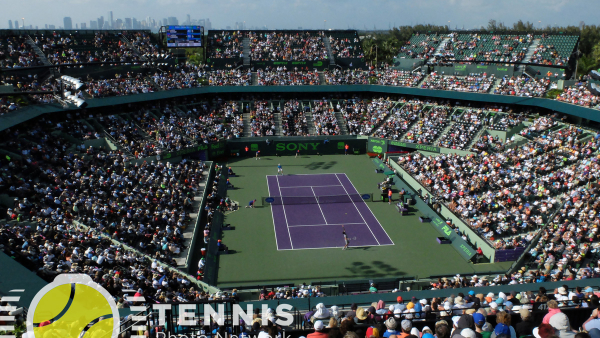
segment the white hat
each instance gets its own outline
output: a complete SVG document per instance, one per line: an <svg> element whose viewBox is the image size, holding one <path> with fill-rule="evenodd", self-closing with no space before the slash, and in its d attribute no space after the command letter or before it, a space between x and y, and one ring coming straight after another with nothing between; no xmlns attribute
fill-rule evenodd
<svg viewBox="0 0 600 338"><path fill-rule="evenodd" d="M464 328L460 333L460 335L466 338L476 338L476 332L469 328Z"/></svg>
<svg viewBox="0 0 600 338"><path fill-rule="evenodd" d="M314 329L317 331L321 331L324 327L324 325L322 321L319 320L314 323Z"/></svg>
<svg viewBox="0 0 600 338"><path fill-rule="evenodd" d="M567 295L567 292L565 288L563 287L559 287L558 289L558 293L562 295Z"/></svg>
<svg viewBox="0 0 600 338"><path fill-rule="evenodd" d="M428 302L427 299L421 299L420 302L422 305L427 305Z"/></svg>
<svg viewBox="0 0 600 338"><path fill-rule="evenodd" d="M491 308L494 309L498 308L498 304L495 302L491 302L490 305Z"/></svg>

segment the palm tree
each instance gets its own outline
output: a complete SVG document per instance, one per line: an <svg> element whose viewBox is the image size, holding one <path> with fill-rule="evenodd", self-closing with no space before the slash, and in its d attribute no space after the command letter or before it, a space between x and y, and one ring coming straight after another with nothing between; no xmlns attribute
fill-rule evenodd
<svg viewBox="0 0 600 338"><path fill-rule="evenodd" d="M580 58L578 62L577 73L579 75L586 75L592 70L596 69L599 65L598 60L591 56L585 56L585 55Z"/></svg>

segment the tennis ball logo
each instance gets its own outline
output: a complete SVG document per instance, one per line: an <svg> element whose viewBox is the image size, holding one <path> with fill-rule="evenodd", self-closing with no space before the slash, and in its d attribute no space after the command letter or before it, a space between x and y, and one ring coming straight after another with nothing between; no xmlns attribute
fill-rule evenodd
<svg viewBox="0 0 600 338"><path fill-rule="evenodd" d="M53 282L45 287L37 293L32 302L27 317L27 330L36 338L117 338L119 331L119 316L117 307L112 297L104 288L92 281L88 275L82 274L62 274L57 276Z"/></svg>
<svg viewBox="0 0 600 338"><path fill-rule="evenodd" d="M373 146L373 149L372 147L373 152L380 153L381 153L383 149L381 148L383 147L377 146Z"/></svg>

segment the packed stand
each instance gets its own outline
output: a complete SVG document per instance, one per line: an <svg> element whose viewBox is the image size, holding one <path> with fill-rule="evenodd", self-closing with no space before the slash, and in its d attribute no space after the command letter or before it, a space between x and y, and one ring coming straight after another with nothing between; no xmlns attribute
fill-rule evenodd
<svg viewBox="0 0 600 338"><path fill-rule="evenodd" d="M298 85L319 85L320 83L319 75L317 71L301 70L294 68L294 70L289 70L285 67L278 67L275 69L268 68L264 70L260 69L257 71L258 85L265 86L275 86Z"/></svg>
<svg viewBox="0 0 600 338"><path fill-rule="evenodd" d="M163 61L173 56L174 55L167 50L162 49L158 43L153 41L151 36L145 32L129 32L125 31L125 36L134 48L140 53L142 58L146 59L143 61L152 62L156 62Z"/></svg>
<svg viewBox="0 0 600 338"><path fill-rule="evenodd" d="M137 94L150 93L155 91L152 79L145 77L140 73L134 75L134 74L127 73L126 75L116 74L114 79L94 80L87 81L87 88L86 90L88 94L95 98L130 95Z"/></svg>
<svg viewBox="0 0 600 338"><path fill-rule="evenodd" d="M208 82L210 86L246 86L251 85L251 80L252 76L250 71L245 72L240 70L217 70L209 73L208 78Z"/></svg>
<svg viewBox="0 0 600 338"><path fill-rule="evenodd" d="M395 86L412 87L416 87L423 78L425 76L420 72L415 72L395 70L388 70L384 71L377 71L371 75L376 77L377 84L382 85Z"/></svg>
<svg viewBox="0 0 600 338"><path fill-rule="evenodd" d="M160 148L167 152L174 152L194 145L194 142L186 137L186 129L178 127L185 124L188 117L178 115L167 106L163 111L163 115L158 118L151 115L149 111L143 110L131 114L139 128L145 132L156 144Z"/></svg>
<svg viewBox="0 0 600 338"><path fill-rule="evenodd" d="M551 82L549 78L541 79L536 79L525 76L517 77L513 76L513 77L504 76L501 81L498 87L494 90L493 94L530 97L543 97L545 94Z"/></svg>
<svg viewBox="0 0 600 338"><path fill-rule="evenodd" d="M121 39L121 34L110 33L106 32L95 32L94 35L88 34L70 34L63 36L59 33L55 32L48 35L35 36L34 42L44 53L47 59L54 64L78 64L96 62L137 63L144 62L137 51Z"/></svg>
<svg viewBox="0 0 600 338"><path fill-rule="evenodd" d="M428 110L424 109L420 112L418 121L405 135L404 139L409 142L413 143L428 144L432 144L437 139L448 124L449 107L445 106L433 106Z"/></svg>
<svg viewBox="0 0 600 338"><path fill-rule="evenodd" d="M255 101L253 105L254 109L250 113L250 120L252 136L271 136L275 135L274 110L268 107L272 104L266 101L265 101Z"/></svg>
<svg viewBox="0 0 600 338"><path fill-rule="evenodd" d="M503 141L500 137L495 137L491 135L481 135L478 140L473 143L471 151L481 154L486 153L493 153L500 152L504 151L505 147L505 143Z"/></svg>
<svg viewBox="0 0 600 338"><path fill-rule="evenodd" d="M498 130L505 131L509 130L523 122L525 119L525 115L519 114L508 114L502 113L497 116L490 115L488 129Z"/></svg>
<svg viewBox="0 0 600 338"><path fill-rule="evenodd" d="M178 66L162 72L157 72L151 77L160 90L168 90L183 89L201 87L203 82L206 81L207 74L202 67L189 64L184 66Z"/></svg>
<svg viewBox="0 0 600 338"><path fill-rule="evenodd" d="M327 60L328 54L323 39L327 38L324 32L320 31L310 32L280 32L276 31L270 32L259 32L249 32L251 54L249 55L253 61L312 61Z"/></svg>
<svg viewBox="0 0 600 338"><path fill-rule="evenodd" d="M362 50L358 34L355 32L349 36L329 36L329 40L331 48L332 53L335 58L364 58L364 54ZM339 34L333 33L335 35L340 35Z"/></svg>
<svg viewBox="0 0 600 338"><path fill-rule="evenodd" d="M346 100L338 105L337 109L341 112L347 124L348 131L350 135L368 135L385 120L390 113L390 110L395 103L387 99L381 98L368 101L356 99Z"/></svg>
<svg viewBox="0 0 600 338"><path fill-rule="evenodd" d="M369 78L368 73L361 70L351 70L349 69L343 70L337 69L323 71L324 78L326 84L331 85L346 85L365 84L369 84Z"/></svg>
<svg viewBox="0 0 600 338"><path fill-rule="evenodd" d="M600 101L600 96L592 93L585 83L580 83L566 88L563 93L556 97L556 100L569 103L586 107L594 108L599 109Z"/></svg>
<svg viewBox="0 0 600 338"><path fill-rule="evenodd" d="M15 92L48 92L48 94L29 94L27 97L30 102L37 104L53 103L55 100L53 92L60 91L57 85L48 81L43 83L39 79L37 74L32 75L30 74L26 76L10 75L0 75L0 85L13 85Z"/></svg>
<svg viewBox="0 0 600 338"><path fill-rule="evenodd" d="M396 140L400 140L418 118L423 110L423 103L417 99L406 102L401 108L393 108L389 117L380 128L375 131L372 136Z"/></svg>
<svg viewBox="0 0 600 338"><path fill-rule="evenodd" d="M38 58L32 48L27 42L28 38L21 36L10 36L8 37L3 37L0 41L0 68L21 68L39 66L43 66L43 63Z"/></svg>
<svg viewBox="0 0 600 338"><path fill-rule="evenodd" d="M528 232L542 227L551 215L560 205L564 193L575 188L599 174L595 169L583 169L589 167L586 161L596 156L598 146L597 141L578 142L577 137L582 132L574 126L539 136L536 140L517 148L511 148L501 153L493 154L483 153L477 156L444 155L435 157L428 157L418 154L400 158L399 163L451 210L456 214L461 216L466 223L483 237L490 240ZM523 235L520 242L522 247L528 243ZM498 239L497 246L506 245Z"/></svg>
<svg viewBox="0 0 600 338"><path fill-rule="evenodd" d="M126 244L172 266L176 265L172 258L179 256L183 248L183 228L190 224L194 196L200 192L199 187L206 166L200 162L183 160L180 164L147 162L127 168L127 157L115 152L105 153L91 148L86 159L70 156L64 141L37 130L27 131L27 137L37 143L29 145L12 141L7 145L20 149L26 158L23 162L16 160L5 160L3 171L14 172L27 179L16 190L9 189L9 194L16 197L14 207L8 209L7 219L38 223L36 227L24 226L21 236L11 237L10 232L19 233L19 225L9 228L1 237L6 249L11 250L29 267L48 280L62 272L94 272L110 266L120 265L126 278L128 269L139 269L138 264L127 267L131 253L110 242L111 238ZM75 220L90 227L89 232L74 224ZM147 267L157 268L155 261ZM14 243L20 243L18 249Z"/></svg>
<svg viewBox="0 0 600 338"><path fill-rule="evenodd" d="M340 129L334 109L331 106L329 101L325 100L320 100L316 101L313 101L312 117L315 127L316 135L340 135Z"/></svg>
<svg viewBox="0 0 600 338"><path fill-rule="evenodd" d="M487 93L493 86L496 79L493 74L489 76L485 73L481 74L473 74L466 76L455 76L439 75L436 73L431 73L425 80L421 86L421 88L428 89L443 90L447 90L465 92Z"/></svg>
<svg viewBox="0 0 600 338"><path fill-rule="evenodd" d="M208 58L222 59L227 58L238 58L243 57L243 46L242 42L244 37L242 31L224 31L220 32L214 31L212 35L207 35Z"/></svg>
<svg viewBox="0 0 600 338"><path fill-rule="evenodd" d="M283 111L281 115L282 121L282 136L308 136L309 132L307 118L306 114L303 110L302 104L296 100L285 101L283 108ZM309 111L311 107L307 107Z"/></svg>
<svg viewBox="0 0 600 338"><path fill-rule="evenodd" d="M110 137L133 156L138 159L161 154L160 148L157 148L155 143L146 137L133 121L129 121L117 115L110 115L106 116L100 116L95 119L105 130ZM100 134L96 133L96 137L99 138L104 137Z"/></svg>

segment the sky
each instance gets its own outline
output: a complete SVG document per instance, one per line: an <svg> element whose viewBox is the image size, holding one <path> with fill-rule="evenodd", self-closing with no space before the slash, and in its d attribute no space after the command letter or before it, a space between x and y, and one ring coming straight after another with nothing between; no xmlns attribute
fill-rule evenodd
<svg viewBox="0 0 600 338"><path fill-rule="evenodd" d="M73 24L85 22L89 26L89 21L108 14L112 10L115 18L133 17L140 21L148 17L160 19L175 15L182 23L188 14L194 19L210 18L213 28L219 29L234 25L236 21L245 21L247 27L267 25L268 29L294 29L301 27L308 29L365 29L387 29L391 26L410 25L428 23L439 25L448 24L451 28L472 29L487 25L490 18L508 25L520 20L533 22L537 25L579 25L580 21L590 24L599 24L600 0L378 0L0 0L0 28L8 29L8 20L19 20L19 26L25 17L25 24L42 27L46 24L63 26L63 17L68 16L73 19Z"/></svg>

